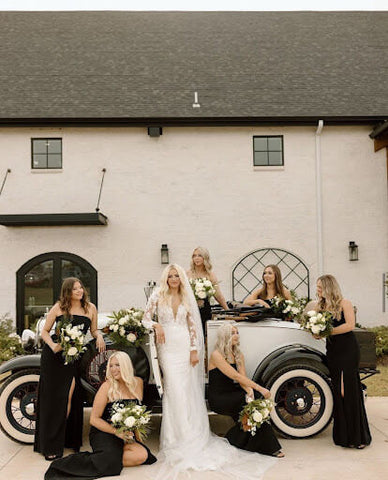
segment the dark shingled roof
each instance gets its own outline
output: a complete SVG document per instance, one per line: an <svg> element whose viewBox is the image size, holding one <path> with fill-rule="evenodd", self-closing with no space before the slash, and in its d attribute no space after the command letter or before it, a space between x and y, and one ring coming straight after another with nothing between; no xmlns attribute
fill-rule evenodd
<svg viewBox="0 0 388 480"><path fill-rule="evenodd" d="M0 12L0 123L20 123L76 121L138 123L163 120L167 123L227 122L315 121L318 117L335 122L371 122L388 117L388 12ZM193 108L194 91L198 91L200 108Z"/></svg>

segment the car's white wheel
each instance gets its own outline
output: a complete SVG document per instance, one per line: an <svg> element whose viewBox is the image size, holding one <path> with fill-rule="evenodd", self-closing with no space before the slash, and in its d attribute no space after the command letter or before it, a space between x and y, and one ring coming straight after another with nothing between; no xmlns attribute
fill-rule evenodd
<svg viewBox="0 0 388 480"><path fill-rule="evenodd" d="M317 434L326 428L331 420L333 408L333 398L329 379L325 373L317 366L298 364L291 364L280 369L268 381L266 386L270 391L276 405L270 414L274 426L283 436L294 438L306 438Z"/></svg>
<svg viewBox="0 0 388 480"><path fill-rule="evenodd" d="M24 370L11 375L0 388L0 428L11 439L24 444L31 444L34 442L36 411L36 404L38 392L39 374L39 370Z"/></svg>

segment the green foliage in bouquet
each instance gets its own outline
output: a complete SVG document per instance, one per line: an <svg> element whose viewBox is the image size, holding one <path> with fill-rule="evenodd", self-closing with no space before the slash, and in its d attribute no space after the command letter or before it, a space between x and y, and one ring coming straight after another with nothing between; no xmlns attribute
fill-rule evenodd
<svg viewBox="0 0 388 480"><path fill-rule="evenodd" d="M239 416L239 421L241 425L241 429L245 431L249 431L253 437L254 436L258 427L259 429L263 423L270 421L270 413L274 406L274 403L272 399L263 399L250 400L244 407Z"/></svg>
<svg viewBox="0 0 388 480"><path fill-rule="evenodd" d="M271 307L275 314L279 315L286 320L291 321L300 321L303 315L304 308L308 302L308 297L298 297L294 291L291 291L291 300L287 300L280 296L276 296L273 303Z"/></svg>
<svg viewBox="0 0 388 480"><path fill-rule="evenodd" d="M139 405L135 402L129 402L127 405L118 401L114 403L112 410L112 414L111 418L112 424L120 433L131 432L137 435L140 441L143 441L147 436L149 432L149 423L151 419L151 415L149 411L147 411L145 405Z"/></svg>
<svg viewBox="0 0 388 480"><path fill-rule="evenodd" d="M115 343L125 345L129 345L137 347L143 344L148 330L142 325L142 319L144 314L143 310L132 307L129 309L122 309L116 312L113 312L111 316L108 317L113 319L108 324L103 330L111 339Z"/></svg>
<svg viewBox="0 0 388 480"><path fill-rule="evenodd" d="M72 363L79 358L86 349L85 344L85 336L83 333L83 329L84 325L77 325L73 326L69 320L65 319L58 322L55 329L58 337L58 341L62 348L62 356L64 360L64 364Z"/></svg>
<svg viewBox="0 0 388 480"><path fill-rule="evenodd" d="M15 332L12 319L7 314L0 316L0 363L1 363L10 359L17 355L25 353L22 346L20 337Z"/></svg>
<svg viewBox="0 0 388 480"><path fill-rule="evenodd" d="M310 310L302 318L300 322L303 329L313 335L318 336L323 338L328 337L331 333L333 329L332 321L333 317L331 313L327 311L318 312L314 310Z"/></svg>

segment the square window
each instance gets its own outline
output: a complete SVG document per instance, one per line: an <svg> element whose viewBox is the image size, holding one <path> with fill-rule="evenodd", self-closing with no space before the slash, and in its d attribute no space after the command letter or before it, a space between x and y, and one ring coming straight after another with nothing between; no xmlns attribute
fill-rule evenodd
<svg viewBox="0 0 388 480"><path fill-rule="evenodd" d="M284 166L283 143L283 136L253 136L253 166Z"/></svg>
<svg viewBox="0 0 388 480"><path fill-rule="evenodd" d="M32 157L32 169L62 169L62 139L58 138L37 138L31 139Z"/></svg>

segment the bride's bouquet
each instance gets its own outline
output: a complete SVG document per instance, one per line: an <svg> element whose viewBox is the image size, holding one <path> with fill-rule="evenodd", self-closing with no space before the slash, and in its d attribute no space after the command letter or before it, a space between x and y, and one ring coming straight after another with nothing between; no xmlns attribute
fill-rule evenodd
<svg viewBox="0 0 388 480"><path fill-rule="evenodd" d="M62 355L65 361L64 364L72 363L79 358L85 349L85 336L83 333L84 324L72 326L70 323L60 323L57 327L57 333L60 344L62 348Z"/></svg>
<svg viewBox="0 0 388 480"><path fill-rule="evenodd" d="M211 298L215 295L216 291L215 287L211 281L205 277L206 278L193 278L189 280L195 297L197 301L203 301Z"/></svg>
<svg viewBox="0 0 388 480"><path fill-rule="evenodd" d="M113 312L111 316L112 320L108 324L103 330L111 339L115 343L128 345L129 344L136 347L142 344L147 333L147 329L142 325L142 319L144 314L143 310L132 307L129 309L122 309L116 312Z"/></svg>
<svg viewBox="0 0 388 480"><path fill-rule="evenodd" d="M326 337L330 335L333 329L332 321L333 317L331 313L327 311L318 312L314 310L311 310L306 313L301 320L302 329L314 335L321 337Z"/></svg>
<svg viewBox="0 0 388 480"><path fill-rule="evenodd" d="M239 418L242 430L250 432L253 437L256 433L256 430L261 427L264 422L270 422L270 413L274 406L274 403L272 399L257 399L249 402L243 409L240 413Z"/></svg>
<svg viewBox="0 0 388 480"><path fill-rule="evenodd" d="M111 420L113 427L117 429L120 433L125 432L131 432L138 435L140 441L144 440L148 434L149 430L149 423L151 419L151 415L149 411L147 411L145 405L139 405L134 402L130 402L125 404L118 401L113 404L112 411Z"/></svg>

